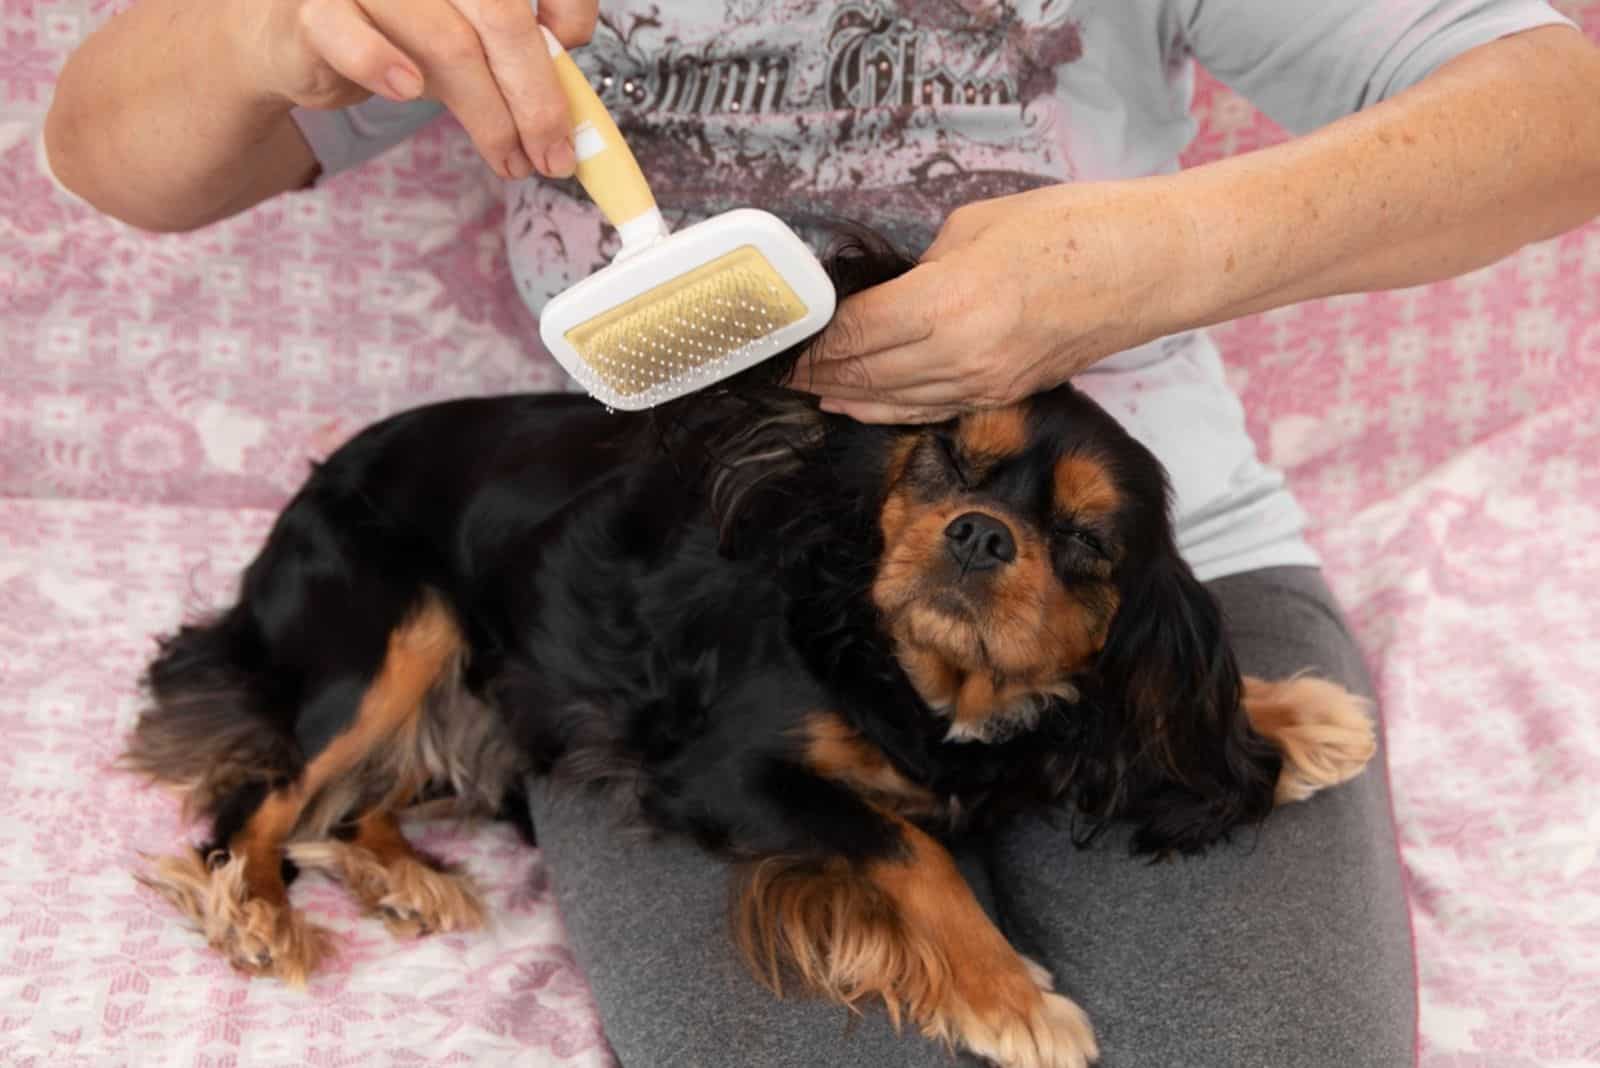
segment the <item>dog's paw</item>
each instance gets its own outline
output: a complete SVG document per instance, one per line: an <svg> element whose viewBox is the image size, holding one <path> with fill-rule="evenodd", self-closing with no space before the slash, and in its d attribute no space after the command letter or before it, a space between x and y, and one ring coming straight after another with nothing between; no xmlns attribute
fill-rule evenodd
<svg viewBox="0 0 1600 1068"><path fill-rule="evenodd" d="M276 977L293 986L302 986L319 965L334 953L334 936L288 905L251 895L244 877L245 858L219 855L218 863L209 865L193 852L182 856L157 858L151 869L138 875L139 880L159 893L197 925L209 944L236 969L247 974Z"/></svg>
<svg viewBox="0 0 1600 1068"><path fill-rule="evenodd" d="M1001 1068L1087 1068L1098 1059L1098 1048L1086 1014L1071 1000L1055 993L1040 990L1022 1003L1013 1002L975 1014L960 1029L960 1041L967 1049Z"/></svg>
<svg viewBox="0 0 1600 1068"><path fill-rule="evenodd" d="M208 932L209 941L236 969L249 974L275 977L293 986L302 986L321 963L332 955L334 940L332 933L310 922L303 913L287 905L276 905L258 898L241 902L236 919L215 932Z"/></svg>
<svg viewBox="0 0 1600 1068"><path fill-rule="evenodd" d="M466 876L435 869L416 859L402 858L391 863L387 868L388 888L375 902L375 909L392 935L401 938L413 938L432 933L471 930L481 927L484 921L484 912L475 888Z"/></svg>
<svg viewBox="0 0 1600 1068"><path fill-rule="evenodd" d="M1278 746L1284 759L1274 799L1279 805L1307 799L1319 791L1347 782L1361 772L1377 751L1376 729L1367 709L1367 702L1330 681L1304 676L1275 683L1246 679L1245 708L1255 730Z"/></svg>
<svg viewBox="0 0 1600 1068"><path fill-rule="evenodd" d="M369 850L332 840L290 845L289 856L303 868L322 871L343 881L367 912L379 917L394 937L408 939L431 934L476 929L484 924L484 910L474 885L466 875L440 869L415 856L393 856L381 859Z"/></svg>

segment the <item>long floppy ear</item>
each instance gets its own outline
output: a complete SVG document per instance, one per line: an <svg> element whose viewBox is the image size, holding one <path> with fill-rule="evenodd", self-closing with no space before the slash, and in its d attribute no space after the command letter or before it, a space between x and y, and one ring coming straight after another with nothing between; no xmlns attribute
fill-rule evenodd
<svg viewBox="0 0 1600 1068"><path fill-rule="evenodd" d="M1271 807L1279 763L1278 751L1251 730L1243 708L1240 673L1229 643L1219 605L1173 549L1167 549L1125 583L1122 599L1095 668L1095 703L1100 720L1094 743L1102 751L1087 756L1089 813L1102 820L1125 820L1134 823L1133 847L1136 852L1193 853L1225 836L1233 827L1263 819Z"/></svg>

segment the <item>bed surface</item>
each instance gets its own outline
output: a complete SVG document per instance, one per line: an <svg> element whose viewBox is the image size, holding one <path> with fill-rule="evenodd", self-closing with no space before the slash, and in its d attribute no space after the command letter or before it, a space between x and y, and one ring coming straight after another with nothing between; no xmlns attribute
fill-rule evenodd
<svg viewBox="0 0 1600 1068"><path fill-rule="evenodd" d="M155 635L187 612L219 604L308 461L372 418L422 401L470 393L553 388L555 368L533 351L535 326L513 294L500 245L498 194L458 130L441 125L367 169L190 237L144 237L96 216L54 189L39 160L38 125L63 56L110 7L110 0L4 0L0 13L0 866L0 1063L11 1065L609 1065L591 1003L566 947L539 860L505 828L422 827L422 843L475 873L496 916L491 931L398 944L325 881L302 879L295 899L343 937L343 957L302 995L235 975L129 876L140 851L167 851L185 834L172 800L108 768L138 708L134 682ZM1592 226L1455 282L1396 294L1337 299L1260 316L1217 331L1264 456L1284 469L1317 523L1313 536L1371 662L1383 703L1421 970L1423 1065L1432 1068L1600 1065L1600 464L1600 226ZM1238 98L1207 81L1197 102L1205 125L1190 162L1250 149L1279 136ZM1600 0L1560 4L1600 40Z"/></svg>

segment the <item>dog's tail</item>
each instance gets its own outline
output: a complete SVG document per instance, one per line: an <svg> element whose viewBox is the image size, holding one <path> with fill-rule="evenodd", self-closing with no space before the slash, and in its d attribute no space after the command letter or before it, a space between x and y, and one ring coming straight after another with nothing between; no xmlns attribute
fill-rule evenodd
<svg viewBox="0 0 1600 1068"><path fill-rule="evenodd" d="M301 760L292 736L274 714L262 672L257 667L259 645L252 622L242 604L211 620L184 626L160 642L158 653L148 668L142 683L148 698L120 765L175 789L181 794L186 817L214 814L219 804L243 785L276 781L297 776Z"/></svg>

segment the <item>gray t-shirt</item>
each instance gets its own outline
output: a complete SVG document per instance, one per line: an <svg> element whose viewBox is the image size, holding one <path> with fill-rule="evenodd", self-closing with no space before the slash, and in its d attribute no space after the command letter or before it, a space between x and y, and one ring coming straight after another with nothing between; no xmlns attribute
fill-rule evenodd
<svg viewBox="0 0 1600 1068"><path fill-rule="evenodd" d="M964 203L1066 181L1108 180L1171 172L1197 129L1189 111L1196 59L1292 131L1304 132L1393 95L1469 48L1521 30L1565 21L1542 0L815 0L620 0L603 4L596 37L574 55L618 120L669 221L677 227L736 206L763 207L797 223L843 217L870 224L915 253L927 248L945 215ZM1212 340L1195 330L1115 355L1074 379L1163 460L1173 481L1180 548L1202 579L1265 567L1318 562L1302 535L1304 518L1278 473L1260 463ZM548 299L610 261L617 239L574 183L534 179L508 185L507 243L515 284L535 315ZM437 115L434 104L399 106L377 99L342 112L296 112L296 118L328 175L374 155Z"/></svg>

